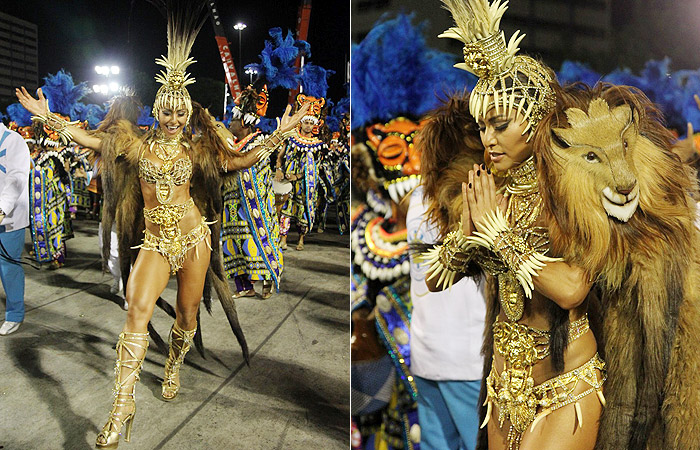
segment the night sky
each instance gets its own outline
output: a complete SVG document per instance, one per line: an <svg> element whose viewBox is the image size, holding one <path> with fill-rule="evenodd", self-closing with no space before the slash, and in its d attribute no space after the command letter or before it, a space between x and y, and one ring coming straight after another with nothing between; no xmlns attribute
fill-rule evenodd
<svg viewBox="0 0 700 450"><path fill-rule="evenodd" d="M166 22L154 6L145 0L99 1L74 0L62 1L32 0L2 2L2 12L36 24L39 32L39 76L43 77L62 68L72 73L75 82L88 81L90 86L104 79L95 73L95 65L120 65L122 73L119 81L128 83L130 75L136 70L153 76L162 68L154 63L155 58L166 53ZM248 75L242 74L238 60L238 32L232 28L235 23L244 22L249 26L242 31L241 53L243 65L257 62L269 29L277 26L295 32L299 1L275 1L271 0L237 1L218 0L217 4L233 53L233 57L243 86L250 80ZM346 62L349 58L349 20L350 10L348 0L315 0L312 4L308 41L311 45L312 63L337 72L329 79L329 97L337 101L345 95ZM196 41L191 54L198 62L189 68L195 78L207 77L223 81L224 74L211 22L208 18ZM278 105L273 104L277 97L282 98L281 92L271 98L270 112L275 113ZM154 99L141 99L149 105Z"/></svg>

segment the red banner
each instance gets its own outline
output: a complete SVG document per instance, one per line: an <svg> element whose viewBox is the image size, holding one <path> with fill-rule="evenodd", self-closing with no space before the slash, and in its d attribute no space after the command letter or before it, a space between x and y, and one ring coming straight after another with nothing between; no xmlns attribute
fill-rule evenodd
<svg viewBox="0 0 700 450"><path fill-rule="evenodd" d="M242 91L232 57L229 43L226 37L222 36L215 36L224 68L227 82L233 99L236 99Z"/></svg>
<svg viewBox="0 0 700 450"><path fill-rule="evenodd" d="M310 20L311 8L311 0L302 0L302 4L300 6L298 16L296 38L298 40L307 40ZM293 104L296 96L299 92L298 86L296 89L290 91L288 102L289 104ZM296 71L298 74L301 67L301 57L299 56L296 60L295 65L297 69Z"/></svg>

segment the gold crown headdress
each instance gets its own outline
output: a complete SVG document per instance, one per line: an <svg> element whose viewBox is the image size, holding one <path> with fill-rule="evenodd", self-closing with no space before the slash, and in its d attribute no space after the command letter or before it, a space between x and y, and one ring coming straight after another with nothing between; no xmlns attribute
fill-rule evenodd
<svg viewBox="0 0 700 450"><path fill-rule="evenodd" d="M470 96L470 111L476 120L484 116L491 107L495 107L498 114L502 106L508 116L514 108L521 113L528 124L523 133L529 132L528 141L532 138L534 129L542 118L552 110L555 104L555 96L549 83L554 81L548 68L532 58L524 55L516 55L519 49L518 45L526 35L516 31L506 45L505 35L499 28L501 19L508 6L508 1L496 0L490 6L488 0L442 0L444 7L449 10L456 24L438 37L455 39L464 43L463 55L464 63L455 64L455 67L468 71L480 78Z"/></svg>
<svg viewBox="0 0 700 450"><path fill-rule="evenodd" d="M191 96L185 87L196 82L186 71L187 67L196 62L189 54L199 31L206 19L206 15L202 14L204 4L199 1L194 2L181 0L150 0L160 11L166 15L168 23L167 28L167 56L156 58L155 63L165 67L154 79L162 85L157 92L153 108L153 114L157 120L160 110L167 109L174 111L184 106L187 111L187 120L188 122L192 112Z"/></svg>

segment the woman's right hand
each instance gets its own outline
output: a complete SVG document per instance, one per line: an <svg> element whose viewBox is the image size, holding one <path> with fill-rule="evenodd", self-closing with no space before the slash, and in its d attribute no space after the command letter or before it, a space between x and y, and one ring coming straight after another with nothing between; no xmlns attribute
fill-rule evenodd
<svg viewBox="0 0 700 450"><path fill-rule="evenodd" d="M275 181L280 182L283 180L284 176L284 174L282 170L281 169L277 169L275 172Z"/></svg>
<svg viewBox="0 0 700 450"><path fill-rule="evenodd" d="M31 113L35 115L44 115L48 113L48 108L46 99L40 87L37 91L38 95L38 99L34 98L31 94L30 95L24 86L20 88L16 88L16 95L21 105Z"/></svg>

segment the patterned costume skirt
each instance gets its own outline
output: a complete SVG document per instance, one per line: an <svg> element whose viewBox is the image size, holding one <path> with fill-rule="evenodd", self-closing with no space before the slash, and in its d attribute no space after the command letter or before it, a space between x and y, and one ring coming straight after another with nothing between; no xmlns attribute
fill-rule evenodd
<svg viewBox="0 0 700 450"><path fill-rule="evenodd" d="M258 164L251 168L227 175L222 189L224 208L221 236L224 260L224 267L227 277L242 276L247 277L250 281L261 280L273 280L278 289L283 266L283 257L278 245L279 237L279 224L275 209L275 199L271 181L271 171L267 164Z"/></svg>
<svg viewBox="0 0 700 450"><path fill-rule="evenodd" d="M63 261L65 257L64 251L65 247L65 237L69 223L66 213L67 198L53 167L53 163L50 159L42 166L35 166L31 173L29 190L30 194L30 228L34 249L35 259L39 262Z"/></svg>
<svg viewBox="0 0 700 450"><path fill-rule="evenodd" d="M286 160L284 172L287 175L301 175L301 178L293 182L293 188L290 197L280 213L284 216L294 218L302 229L309 230L313 228L313 224L316 212L316 207L318 200L318 176L316 164L312 152L296 152Z"/></svg>

